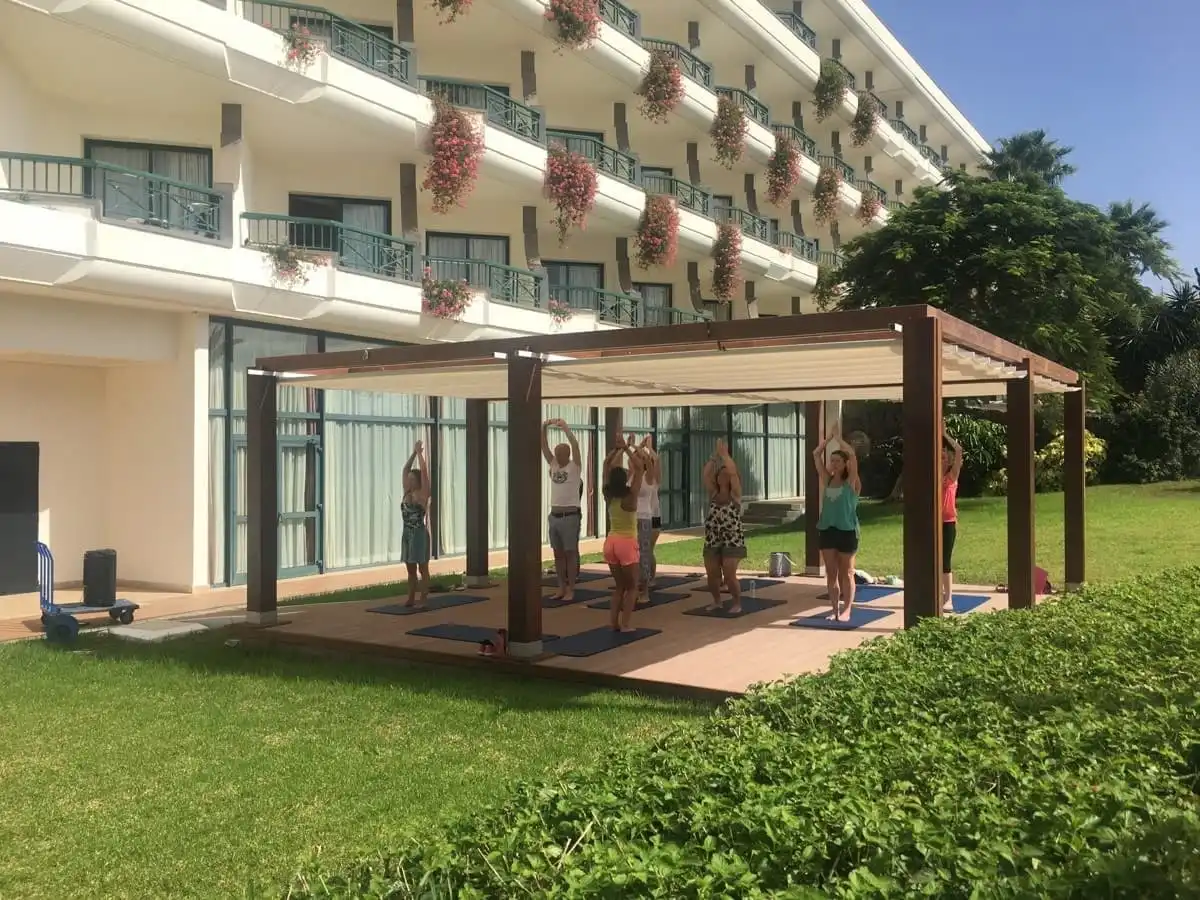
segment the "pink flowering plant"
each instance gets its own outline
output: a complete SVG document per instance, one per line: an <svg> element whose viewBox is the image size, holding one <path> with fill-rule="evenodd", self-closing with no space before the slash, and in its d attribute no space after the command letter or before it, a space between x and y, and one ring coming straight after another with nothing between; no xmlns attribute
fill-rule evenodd
<svg viewBox="0 0 1200 900"><path fill-rule="evenodd" d="M472 0L432 0L432 5L439 15L440 21L444 24L451 23L468 11L472 4Z"/></svg>
<svg viewBox="0 0 1200 900"><path fill-rule="evenodd" d="M801 176L800 152L793 139L777 134L775 149L768 163L766 199L773 205L780 206L788 200L799 181Z"/></svg>
<svg viewBox="0 0 1200 900"><path fill-rule="evenodd" d="M649 120L661 124L667 121L669 113L676 108L683 98L684 92L682 77L678 64L667 50L651 50L648 68L636 93L642 100L639 111Z"/></svg>
<svg viewBox="0 0 1200 900"><path fill-rule="evenodd" d="M277 286L290 290L294 290L307 283L312 269L321 264L324 259L318 254L283 242L260 247L266 255L271 271L271 281Z"/></svg>
<svg viewBox="0 0 1200 900"><path fill-rule="evenodd" d="M858 108L851 124L851 132L852 142L855 147L861 147L868 143L877 131L879 121L882 115L882 111L873 96L868 92L863 91L858 93Z"/></svg>
<svg viewBox="0 0 1200 900"><path fill-rule="evenodd" d="M569 305L563 301L553 299L549 301L548 310L552 323L556 326L560 326L572 317L573 311Z"/></svg>
<svg viewBox="0 0 1200 900"><path fill-rule="evenodd" d="M435 114L430 134L430 157L422 187L433 194L432 207L435 213L444 214L463 203L474 187L485 146L482 134L469 115L440 97L434 97Z"/></svg>
<svg viewBox="0 0 1200 900"><path fill-rule="evenodd" d="M635 237L635 255L638 266L643 269L674 263L678 245L679 214L672 198L654 195L648 196Z"/></svg>
<svg viewBox="0 0 1200 900"><path fill-rule="evenodd" d="M843 180L840 171L827 165L821 169L813 193L814 217L819 224L829 224L837 219L840 189Z"/></svg>
<svg viewBox="0 0 1200 900"><path fill-rule="evenodd" d="M545 185L546 193L556 209L554 223L557 228L560 246L565 244L568 232L573 227L584 228L587 216L594 206L598 183L597 172L586 157L558 145L552 145L548 151Z"/></svg>
<svg viewBox="0 0 1200 900"><path fill-rule="evenodd" d="M325 43L314 38L309 28L302 26L294 26L283 33L285 64L290 68L300 71L305 71L316 61L325 49Z"/></svg>
<svg viewBox="0 0 1200 900"><path fill-rule="evenodd" d="M718 99L718 107L709 133L715 152L715 161L727 169L732 169L743 155L745 138L748 127L744 111L732 98L721 95Z"/></svg>
<svg viewBox="0 0 1200 900"><path fill-rule="evenodd" d="M434 278L431 268L426 267L423 272L422 285L422 309L425 314L443 319L456 321L460 319L470 304L474 293L466 280L438 279Z"/></svg>
<svg viewBox="0 0 1200 900"><path fill-rule="evenodd" d="M718 235L713 251L714 266L712 280L713 296L717 299L727 301L732 300L741 281L740 267L741 259L742 235L739 226L733 223L722 223L718 229Z"/></svg>
<svg viewBox="0 0 1200 900"><path fill-rule="evenodd" d="M557 39L560 45L581 49L590 46L598 36L601 19L599 8L599 0L550 0L544 17L557 26Z"/></svg>
<svg viewBox="0 0 1200 900"><path fill-rule="evenodd" d="M864 225L871 224L880 212L883 206L877 192L869 187L861 189L861 200L856 215L857 219Z"/></svg>

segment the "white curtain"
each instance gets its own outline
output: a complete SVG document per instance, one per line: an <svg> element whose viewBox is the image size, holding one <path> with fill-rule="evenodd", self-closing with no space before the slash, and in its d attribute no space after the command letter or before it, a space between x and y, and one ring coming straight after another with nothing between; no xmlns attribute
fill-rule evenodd
<svg viewBox="0 0 1200 900"><path fill-rule="evenodd" d="M466 497L465 486L467 474L466 461L466 402L458 398L441 398L440 419L439 471L436 475L438 487L438 522L442 552L447 555L458 555L466 552ZM496 477L489 470L489 482Z"/></svg>
<svg viewBox="0 0 1200 900"><path fill-rule="evenodd" d="M345 203L342 208L343 224L357 230L344 232L339 250L340 261L345 267L379 273L387 263L387 247L382 239L372 235L386 235L388 227L388 207L381 203ZM371 232L369 236L358 231Z"/></svg>
<svg viewBox="0 0 1200 900"><path fill-rule="evenodd" d="M767 407L768 442L767 451L767 477L766 496L773 499L797 497L801 492L801 486L798 482L798 457L801 447L797 429L802 422L796 404L772 404Z"/></svg>
<svg viewBox="0 0 1200 900"><path fill-rule="evenodd" d="M670 324L668 309L672 306L671 299L672 290L671 285L663 284L655 284L635 283L632 288L640 294L643 313L643 320L648 326L665 325Z"/></svg>
<svg viewBox="0 0 1200 900"><path fill-rule="evenodd" d="M715 452L717 441L727 439L728 419L725 407L721 406L692 407L690 413L691 433L689 437L689 454L690 520L695 523L703 522L707 511L709 500L702 476L705 464Z"/></svg>
<svg viewBox="0 0 1200 900"><path fill-rule="evenodd" d="M508 548L508 494L509 474L507 440L507 402L489 403L489 455L492 465L489 481L489 542L493 549Z"/></svg>
<svg viewBox="0 0 1200 900"><path fill-rule="evenodd" d="M766 447L764 406L735 407L732 411L733 446L729 449L739 468L742 482L743 498L747 501L764 498L765 494L765 475Z"/></svg>
<svg viewBox="0 0 1200 900"><path fill-rule="evenodd" d="M501 237L464 236L427 233L426 238L427 255L442 260L430 263L435 278L443 279L464 280L473 286L488 290L495 295L499 295L503 287L503 274L490 269L485 263L509 265L509 250L508 239Z"/></svg>

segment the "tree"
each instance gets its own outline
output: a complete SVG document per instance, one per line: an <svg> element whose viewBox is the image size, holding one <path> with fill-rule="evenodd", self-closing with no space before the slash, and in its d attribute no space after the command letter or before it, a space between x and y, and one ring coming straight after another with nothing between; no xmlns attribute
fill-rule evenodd
<svg viewBox="0 0 1200 900"><path fill-rule="evenodd" d="M1149 203L1144 203L1135 209L1132 201L1110 203L1108 216L1116 228L1118 248L1136 265L1138 275L1144 275L1147 271L1162 279L1177 279L1180 273L1177 265L1171 256L1171 247L1161 235L1170 224L1159 217Z"/></svg>
<svg viewBox="0 0 1200 900"><path fill-rule="evenodd" d="M1040 181L1050 186L1059 186L1066 177L1075 173L1076 167L1065 161L1074 148L1060 146L1057 141L1048 139L1045 131L1038 129L1001 139L997 148L989 152L985 170L998 180L1011 181Z"/></svg>
<svg viewBox="0 0 1200 900"><path fill-rule="evenodd" d="M1110 329L1114 333L1113 350L1117 362L1116 375L1122 389L1130 395L1141 391L1151 366L1177 354L1200 346L1200 285L1182 279L1173 283L1171 290L1160 296L1152 296L1139 308L1133 321ZM1196 278L1200 284L1200 271Z"/></svg>
<svg viewBox="0 0 1200 900"><path fill-rule="evenodd" d="M847 309L927 303L1080 371L1089 379L1092 396L1101 402L1112 389L1109 323L1132 317L1131 308L1145 302L1150 291L1138 282L1134 266L1118 244L1116 228L1108 216L1092 206L1072 201L1060 190L1036 179L997 181L952 172L943 183L947 190L919 189L909 207L894 214L884 228L855 238L846 245L843 266L823 276L817 291L822 306Z"/></svg>

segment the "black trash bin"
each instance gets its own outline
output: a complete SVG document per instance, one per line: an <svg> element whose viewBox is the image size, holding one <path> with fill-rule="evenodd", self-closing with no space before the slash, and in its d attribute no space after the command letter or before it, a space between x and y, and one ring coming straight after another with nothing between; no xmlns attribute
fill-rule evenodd
<svg viewBox="0 0 1200 900"><path fill-rule="evenodd" d="M99 549L85 552L83 563L83 601L85 605L96 607L111 607L116 603L117 581L117 555L114 549Z"/></svg>

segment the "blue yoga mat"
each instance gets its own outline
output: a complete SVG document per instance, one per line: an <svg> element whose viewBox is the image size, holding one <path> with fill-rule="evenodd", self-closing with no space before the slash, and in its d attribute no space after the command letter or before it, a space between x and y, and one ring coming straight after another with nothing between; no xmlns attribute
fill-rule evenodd
<svg viewBox="0 0 1200 900"><path fill-rule="evenodd" d="M546 643L544 648L547 653L578 658L591 656L629 644L645 638L660 634L660 630L643 628L627 633L617 632L608 627L601 627L565 637Z"/></svg>
<svg viewBox="0 0 1200 900"><path fill-rule="evenodd" d="M853 630L868 624L876 622L892 615L892 611L877 609L864 608L856 606L851 613L850 620L835 620L831 610L798 618L790 622L790 626L830 630Z"/></svg>
<svg viewBox="0 0 1200 900"><path fill-rule="evenodd" d="M635 604L636 611L657 607L689 597L691 593L675 593L659 591L654 591L649 594L648 602ZM609 596L602 600L588 604L588 609L609 610L611 606L611 592L608 592Z"/></svg>
<svg viewBox="0 0 1200 900"><path fill-rule="evenodd" d="M611 577L611 573L588 571L580 571L577 575L576 584L581 584L605 579ZM542 583L542 587L558 588L558 581L555 575L543 576Z"/></svg>
<svg viewBox="0 0 1200 900"><path fill-rule="evenodd" d="M485 601L487 598L483 596L463 594L441 594L428 597L425 605L419 608L407 607L402 603L395 603L369 608L367 612L404 616L417 614Z"/></svg>
<svg viewBox="0 0 1200 900"><path fill-rule="evenodd" d="M952 609L955 614L963 614L978 608L987 602L989 597L981 595L959 594L952 594Z"/></svg>
<svg viewBox="0 0 1200 900"><path fill-rule="evenodd" d="M560 608L598 599L610 593L610 591L577 587L572 600L568 602L552 599L552 595L544 595L542 601L542 608L547 609Z"/></svg>
<svg viewBox="0 0 1200 900"><path fill-rule="evenodd" d="M479 626L445 623L407 631L409 635L437 638L470 643L481 643L487 640L495 642L498 638L498 629ZM551 641L560 639L555 635L543 635L542 641Z"/></svg>
<svg viewBox="0 0 1200 900"><path fill-rule="evenodd" d="M685 611L685 615L697 616L721 619L737 619L744 616L785 605L785 601L759 598L753 598L743 595L741 603L741 611L735 614L730 612L725 608L710 610L704 606Z"/></svg>
<svg viewBox="0 0 1200 900"><path fill-rule="evenodd" d="M855 592L855 602L871 602L900 592L904 588L887 585L868 585L857 585ZM830 599L826 591L818 595L817 599L824 600Z"/></svg>

